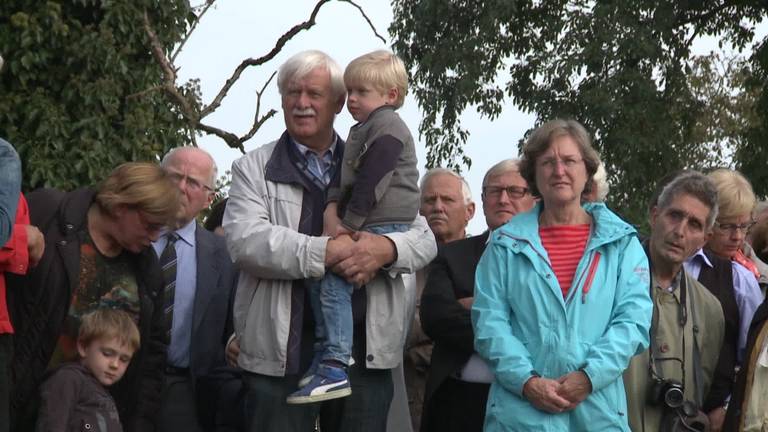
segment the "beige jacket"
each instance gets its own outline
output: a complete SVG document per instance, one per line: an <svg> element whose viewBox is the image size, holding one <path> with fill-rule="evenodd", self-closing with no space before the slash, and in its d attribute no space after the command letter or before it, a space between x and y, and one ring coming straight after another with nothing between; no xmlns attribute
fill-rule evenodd
<svg viewBox="0 0 768 432"><path fill-rule="evenodd" d="M695 401L701 406L702 401L697 399L693 362L693 342L695 337L699 347L702 382L701 394L704 399L709 390L720 353L724 332L724 320L722 308L718 300L700 283L682 270L687 286L687 302L688 318L682 333L678 321L680 294L679 288L673 294L663 293L656 287L653 291L654 315L658 315L658 325L651 337L651 347L654 351L654 358L685 358L685 399ZM660 406L648 403L648 396L652 389L652 383L649 373L649 358L648 349L633 357L624 375L630 429L635 432L653 432L658 431L663 412ZM675 361L657 361L657 373L666 378L671 378L682 382L680 363ZM691 313L691 303L694 303L694 313ZM683 352L683 334L685 342L685 352ZM656 286L655 277L651 283Z"/></svg>
<svg viewBox="0 0 768 432"><path fill-rule="evenodd" d="M312 237L298 232L304 190L295 184L271 182L265 179L266 166L278 142L275 141L252 151L233 163L231 188L223 225L226 233L227 246L232 259L241 271L234 303L234 327L240 342L239 366L248 371L271 376L285 375L291 304L292 280L322 277L325 271L324 259L328 237ZM366 367L377 369L392 369L401 362L410 318L407 313L413 310L416 294L404 286L400 274L412 272L427 265L436 255L435 240L424 218L419 215L408 232L387 234L396 246L397 259L386 272L382 271L366 288L368 297L366 313Z"/></svg>

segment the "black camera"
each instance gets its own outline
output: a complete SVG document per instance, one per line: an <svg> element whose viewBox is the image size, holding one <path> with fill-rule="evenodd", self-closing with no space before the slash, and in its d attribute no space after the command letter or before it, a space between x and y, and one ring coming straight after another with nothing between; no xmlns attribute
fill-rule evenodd
<svg viewBox="0 0 768 432"><path fill-rule="evenodd" d="M680 381L669 379L655 379L649 395L649 401L651 404L664 406L670 408L678 408L682 406L685 401L684 394L684 388Z"/></svg>

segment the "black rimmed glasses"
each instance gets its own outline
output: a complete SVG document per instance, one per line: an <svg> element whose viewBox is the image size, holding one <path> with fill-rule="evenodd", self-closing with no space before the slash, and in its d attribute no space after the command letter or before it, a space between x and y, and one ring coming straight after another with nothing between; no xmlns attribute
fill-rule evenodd
<svg viewBox="0 0 768 432"><path fill-rule="evenodd" d="M506 192L509 197L513 199L518 199L522 198L529 193L529 189L525 187L515 186L484 186L483 189L483 194L488 197L493 199L497 199L501 197L502 192Z"/></svg>

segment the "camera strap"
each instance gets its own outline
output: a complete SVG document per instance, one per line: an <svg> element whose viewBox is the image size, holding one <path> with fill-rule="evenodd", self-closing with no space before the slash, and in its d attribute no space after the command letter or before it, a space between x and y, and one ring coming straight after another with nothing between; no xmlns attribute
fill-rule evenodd
<svg viewBox="0 0 768 432"><path fill-rule="evenodd" d="M688 321L687 304L687 291L686 275L681 267L680 272L680 282L678 288L680 299L678 307L677 321L681 331L682 357L677 360L681 366L681 372L682 384L685 385L686 370L685 367L685 327ZM650 329L651 344L648 349L649 361L649 372L651 376L656 379L666 379L666 377L656 371L656 363L657 359L653 352L655 348L653 338L655 337L659 322L659 312L654 299L654 290L653 277L651 277L649 286L651 298L654 304ZM696 352L696 348L694 348L694 353Z"/></svg>
<svg viewBox="0 0 768 432"><path fill-rule="evenodd" d="M692 355L693 361L693 366L694 382L698 407L700 409L704 402L703 395L703 382L701 362L700 352L697 335L699 330L698 328L695 303L696 302L692 291L690 302L692 321L693 347L693 351ZM683 275L683 280L685 279L685 275Z"/></svg>

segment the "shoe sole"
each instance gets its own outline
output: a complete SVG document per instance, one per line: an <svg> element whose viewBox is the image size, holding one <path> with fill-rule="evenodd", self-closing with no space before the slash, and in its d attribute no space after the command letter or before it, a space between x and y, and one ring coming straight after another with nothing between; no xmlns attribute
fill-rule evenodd
<svg viewBox="0 0 768 432"><path fill-rule="evenodd" d="M329 400L346 397L352 394L351 388L345 388L334 391L316 395L304 396L299 396L289 397L285 400L287 404L303 404L319 402Z"/></svg>

